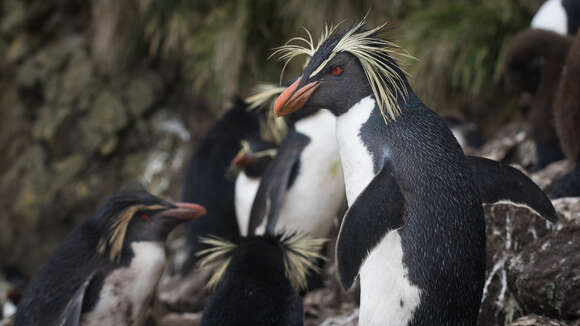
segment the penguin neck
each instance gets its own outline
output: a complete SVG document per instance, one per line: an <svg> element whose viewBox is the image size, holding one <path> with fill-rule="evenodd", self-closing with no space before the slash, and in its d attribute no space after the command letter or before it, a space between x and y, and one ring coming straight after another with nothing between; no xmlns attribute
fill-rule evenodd
<svg viewBox="0 0 580 326"><path fill-rule="evenodd" d="M337 117L337 125L336 129L339 152L344 174L347 198L350 207L356 198L380 170L385 157L391 157L391 143L395 140L384 137L386 129L397 128L396 122L388 118L386 122L380 111L373 95L368 95L349 108L342 114ZM413 110L420 106L421 102L409 87L408 95L404 100L401 96L398 103L401 109L401 115L405 115L408 111Z"/></svg>

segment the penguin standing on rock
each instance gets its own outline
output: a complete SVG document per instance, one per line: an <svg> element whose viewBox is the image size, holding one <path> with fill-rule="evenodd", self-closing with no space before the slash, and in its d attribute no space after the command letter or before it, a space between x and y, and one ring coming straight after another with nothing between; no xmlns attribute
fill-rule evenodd
<svg viewBox="0 0 580 326"><path fill-rule="evenodd" d="M27 287L19 304L14 323L15 326L106 325L142 325L165 265L165 254L164 243L169 233L179 224L206 214L205 208L196 204L167 202L145 192L115 193L108 200L103 208L94 216L84 221L71 232L48 260L43 264Z"/></svg>
<svg viewBox="0 0 580 326"><path fill-rule="evenodd" d="M349 208L342 222L336 251L340 281L348 289L359 276L361 285L360 325L472 325L476 323L484 283L485 263L485 229L481 198L491 199L517 197L514 193L488 194L485 185L478 185L476 180L488 171L478 171L490 167L487 160L476 160L481 166L472 166L442 119L422 103L410 87L404 74L395 61L395 56L402 54L401 48L379 36L385 25L366 30L364 20L341 33L336 33L334 28L327 28L316 48L311 39L295 38L308 44L304 47L294 43L280 47L277 52L283 60L290 60L303 53L311 57L300 78L284 91L276 101L274 110L277 115L286 115L303 108L327 107L337 118L337 136ZM550 218L555 218L555 212L545 197ZM505 192L510 189L496 189Z"/></svg>

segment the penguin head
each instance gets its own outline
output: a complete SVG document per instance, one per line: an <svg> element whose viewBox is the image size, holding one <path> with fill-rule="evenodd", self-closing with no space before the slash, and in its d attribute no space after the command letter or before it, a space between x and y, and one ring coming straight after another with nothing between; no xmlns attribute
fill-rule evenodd
<svg viewBox="0 0 580 326"><path fill-rule="evenodd" d="M409 57L398 46L380 36L386 24L370 29L365 29L366 19L340 33L335 33L335 27L327 28L316 48L311 41L301 38L296 38L307 42L310 48L293 43L289 43L279 48L275 53L280 55L281 59L287 62L301 54L307 54L310 58L300 77L277 98L274 107L275 115L284 116L303 108L323 107L328 109L334 114L338 116L344 113L351 107L363 98L373 94L381 113L386 118L395 119L400 113L399 101L406 98L408 85L404 74L395 60L396 56Z"/></svg>
<svg viewBox="0 0 580 326"><path fill-rule="evenodd" d="M231 169L235 172L242 171L251 178L260 177L267 166L274 158L278 152L275 144L261 140L258 136L253 136L246 139L241 142L242 147L231 162Z"/></svg>
<svg viewBox="0 0 580 326"><path fill-rule="evenodd" d="M191 203L174 203L161 199L146 192L118 192L109 197L103 209L93 217L93 221L98 227L102 233L97 249L100 254L106 255L112 260L119 260L123 250L129 247L131 243L144 241L159 242L164 242L171 231L179 224L197 218L206 214L206 209L199 205Z"/></svg>

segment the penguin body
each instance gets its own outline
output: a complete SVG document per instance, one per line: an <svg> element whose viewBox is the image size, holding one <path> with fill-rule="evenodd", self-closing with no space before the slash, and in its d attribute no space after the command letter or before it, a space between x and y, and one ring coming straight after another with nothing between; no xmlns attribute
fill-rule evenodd
<svg viewBox="0 0 580 326"><path fill-rule="evenodd" d="M532 28L542 29L552 31L562 35L575 35L580 25L580 2L577 0L547 0L540 8L533 18L531 24Z"/></svg>
<svg viewBox="0 0 580 326"><path fill-rule="evenodd" d="M485 187L476 184L475 167L471 165L442 119L422 103L414 93L392 56L398 53L398 47L378 36L384 25L365 31L365 20L341 33L333 33L333 28L328 29L317 47L295 49L297 44L279 47L280 57L291 58L301 53L309 53L311 57L300 78L276 99L274 110L277 115L290 114L302 108L326 107L337 117L337 136L349 207L341 226L336 248L337 262L340 279L345 288L350 288L358 276L361 283L361 300L359 320L360 325L476 325L483 287L485 268L485 229L481 197L493 198Z"/></svg>
<svg viewBox="0 0 580 326"><path fill-rule="evenodd" d="M207 208L209 214L199 219L187 223L187 239L192 254L189 258L184 269L188 270L196 264L196 257L194 253L204 248L198 241L198 237L213 234L234 242L239 235L238 226L235 217L235 207L234 198L235 184L234 179L228 177L228 170L233 159L240 150L242 140L253 135L259 134L259 118L258 113L248 111L248 106L242 99L237 99L233 106L209 129L197 146L188 163L182 191L182 201L195 201Z"/></svg>
<svg viewBox="0 0 580 326"><path fill-rule="evenodd" d="M218 325L223 326L248 325L267 326L303 326L303 315L302 300L298 293L299 288L304 286L307 270L313 267L313 260L320 256L316 253L320 248L321 242L295 238L295 236L280 236L262 235L258 236L241 237L239 243L235 244L216 239L205 239L210 243L217 245L206 252L212 263L217 255L219 261L218 273L211 280L217 285L215 291L210 297L203 313L201 325L206 326ZM303 263L296 264L299 254Z"/></svg>
<svg viewBox="0 0 580 326"><path fill-rule="evenodd" d="M205 214L205 209L199 205L178 203L174 204L162 200L147 193L117 193L109 198L104 208L94 216L84 221L71 232L48 260L40 268L25 290L17 311L14 325L83 325L140 325L143 321L164 267L165 259L164 242L169 232L178 224Z"/></svg>
<svg viewBox="0 0 580 326"><path fill-rule="evenodd" d="M296 232L302 234L308 234L313 237L326 237L332 228L339 213L344 205L344 181L338 155L335 127L335 117L329 112L322 110L296 118L293 122L293 127L277 149L278 155L270 162L259 180L255 179L245 183L247 191L236 191L236 204L241 234L264 234L267 228L266 221L270 214L277 215L268 233ZM269 201L264 198L275 194ZM293 158L290 163L287 159L288 155ZM241 181L249 181L245 177ZM250 220L250 214L255 217Z"/></svg>

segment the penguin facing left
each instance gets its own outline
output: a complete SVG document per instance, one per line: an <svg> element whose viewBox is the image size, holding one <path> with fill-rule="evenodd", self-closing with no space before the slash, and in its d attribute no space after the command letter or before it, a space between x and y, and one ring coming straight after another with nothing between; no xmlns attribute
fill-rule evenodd
<svg viewBox="0 0 580 326"><path fill-rule="evenodd" d="M237 244L217 238L206 238L202 240L211 247L199 253L204 257L200 261L203 265L217 263L216 271L209 282L209 286L216 289L209 299L202 316L201 326L243 326L247 325L264 326L303 326L303 311L302 300L298 292L306 288L308 273L317 271L316 260L322 258L318 253L325 241L286 233L282 235L265 235L242 237Z"/></svg>
<svg viewBox="0 0 580 326"><path fill-rule="evenodd" d="M19 304L15 319L14 326L107 325L142 325L151 300L165 265L164 243L168 235L177 225L206 214L205 208L197 204L185 203L171 203L145 192L124 192L113 194L97 214L78 225L40 268L27 287Z"/></svg>

